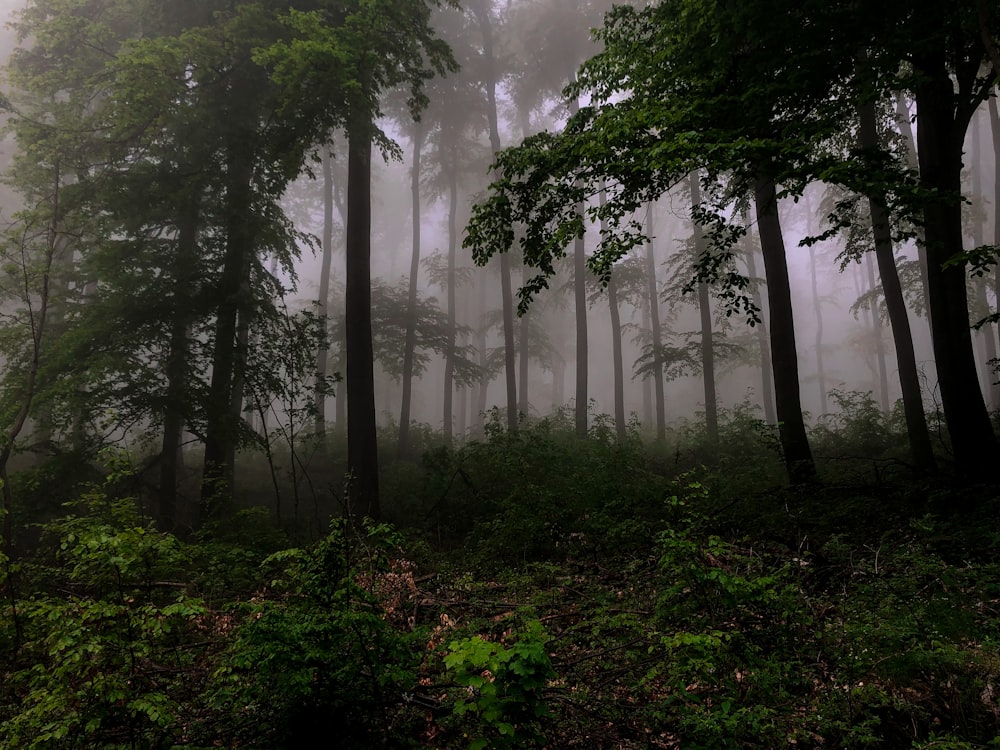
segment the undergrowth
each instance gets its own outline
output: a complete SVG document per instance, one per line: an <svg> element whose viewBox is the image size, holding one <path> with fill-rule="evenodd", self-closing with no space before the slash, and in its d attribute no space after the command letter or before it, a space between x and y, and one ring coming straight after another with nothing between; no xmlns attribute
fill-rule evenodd
<svg viewBox="0 0 1000 750"><path fill-rule="evenodd" d="M493 424L481 440L454 447L429 440L420 464L400 462L389 469L393 525L336 521L308 540L309 525L275 524L266 510L248 508L217 528L182 539L161 532L142 512L126 460L111 461L105 479L85 484L59 513L46 504L33 529L36 545L0 565L0 748L274 748L307 746L313 737L337 737L338 747L538 748L999 748L1000 720L1000 539L995 491L907 479L898 462L874 472L872 457L895 459L897 426L861 400L844 399L842 416L826 421L815 436L826 457L822 486L783 487L773 433L746 408L724 413L717 453L689 426L683 443L649 449L634 432L623 442L599 419L587 441L558 418L526 424L514 435Z"/></svg>

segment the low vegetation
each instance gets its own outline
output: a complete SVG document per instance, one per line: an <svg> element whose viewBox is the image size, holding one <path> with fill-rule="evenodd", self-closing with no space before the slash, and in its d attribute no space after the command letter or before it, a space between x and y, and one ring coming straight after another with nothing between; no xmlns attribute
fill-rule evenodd
<svg viewBox="0 0 1000 750"><path fill-rule="evenodd" d="M623 443L600 417L585 441L575 436L572 415L541 420L510 434L496 420L481 439L450 448L428 430L422 464L390 463L384 469L385 525L337 516L318 533L316 518L329 518L338 493L320 491L276 519L274 507L244 507L224 524L184 537L164 534L145 516L138 457L105 454L101 472L82 477L61 511L24 493L16 515L32 544L3 559L0 616L0 748L301 748L326 735L340 747L523 748L997 748L1000 725L1000 548L995 491L914 477L896 451L903 427L856 394L843 394L841 416L814 431L822 483L788 488L772 431L745 408L725 413L716 458L696 428L681 429L665 444L648 444L635 429ZM335 473L340 445L330 438L328 452L313 455L312 471Z"/></svg>

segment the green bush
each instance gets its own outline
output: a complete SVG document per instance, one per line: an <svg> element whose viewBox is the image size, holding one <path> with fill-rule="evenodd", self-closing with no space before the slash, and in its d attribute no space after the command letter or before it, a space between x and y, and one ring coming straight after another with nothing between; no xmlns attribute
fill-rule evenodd
<svg viewBox="0 0 1000 750"><path fill-rule="evenodd" d="M396 713L405 693L414 683L421 656L420 643L413 635L394 629L385 617L378 598L378 582L398 548L399 537L386 526L370 524L356 530L343 521L335 521L326 537L309 548L284 550L271 556L263 564L270 580L265 590L240 607L232 644L215 676L212 700L217 713L229 717L229 724L216 739L239 743L243 747L306 747L318 737L336 737L338 746L365 748L399 743Z"/></svg>
<svg viewBox="0 0 1000 750"><path fill-rule="evenodd" d="M469 749L537 747L546 744L539 722L550 714L543 693L546 684L555 675L546 646L549 639L538 620L527 622L524 630L508 646L476 636L450 642L444 663L453 679L462 688L454 693L452 714L469 740Z"/></svg>

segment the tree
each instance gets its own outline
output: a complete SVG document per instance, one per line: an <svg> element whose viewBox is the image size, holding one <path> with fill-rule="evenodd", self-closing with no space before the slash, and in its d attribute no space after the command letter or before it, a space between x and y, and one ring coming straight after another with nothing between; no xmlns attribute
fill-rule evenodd
<svg viewBox="0 0 1000 750"><path fill-rule="evenodd" d="M804 111L821 96L819 82L803 101L781 95L803 83L789 65L799 65L806 56L818 57L815 40L779 33L770 17L754 16L751 10L713 10L712 22L691 29L686 21L703 13L684 14L681 2L636 9L620 6L609 14L599 36L606 49L585 64L569 93L586 92L595 104L582 110L559 135L539 134L499 160L505 176L474 214L467 242L477 255L487 256L491 246L512 240L504 216L528 224L521 244L539 273L522 291L523 301L545 286L553 261L569 241L583 233L584 221L570 212L570 206L587 197L600 177L608 178L609 199L603 208L589 210L590 216L607 217L611 231L588 263L605 280L614 262L642 239L632 215L645 201L656 198L700 165L712 176L727 172L733 185L730 198L756 193L769 289L772 343L782 373L776 376L782 437L790 472L795 480L810 480L814 472L799 403L794 338L783 247L776 211L776 182L804 157L798 142L782 137L789 125L800 126ZM741 40L768 38L768 45L751 45L749 57ZM762 70L768 70L768 90L755 90ZM803 9L789 7L789 19L801 18ZM720 48L733 56L723 62L714 57ZM788 109L774 110L774 99L789 103ZM814 131L828 127L807 118ZM730 42L719 44L719 34L730 34ZM630 80L643 80L641 88L627 85ZM730 116L735 109L742 112L738 121Z"/></svg>
<svg viewBox="0 0 1000 750"><path fill-rule="evenodd" d="M272 68L272 79L301 92L310 91L307 123L302 129L308 143L326 135L332 128L344 128L348 141L347 219L346 234L346 344L348 411L348 470L351 476L351 509L355 516L380 517L371 312L371 157L373 144L378 144L386 155L397 153L397 146L375 125L381 113L379 97L395 87L408 87L411 112L415 119L427 101L422 87L426 80L454 68L454 61L446 44L438 38L431 26L431 10L440 3L422 0L357 2L304 13L291 11L286 19L297 33L290 41L277 43L257 57Z"/></svg>

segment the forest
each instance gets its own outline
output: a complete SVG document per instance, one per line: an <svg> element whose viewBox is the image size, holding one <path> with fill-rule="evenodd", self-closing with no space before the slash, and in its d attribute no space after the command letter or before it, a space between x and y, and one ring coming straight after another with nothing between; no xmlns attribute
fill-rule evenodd
<svg viewBox="0 0 1000 750"><path fill-rule="evenodd" d="M787 0L1 0L0 58L0 750L286 748L1000 749L1000 9L995 0L846 2Z"/></svg>

